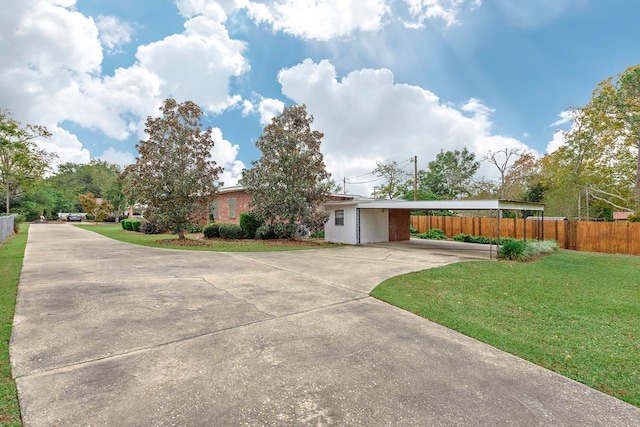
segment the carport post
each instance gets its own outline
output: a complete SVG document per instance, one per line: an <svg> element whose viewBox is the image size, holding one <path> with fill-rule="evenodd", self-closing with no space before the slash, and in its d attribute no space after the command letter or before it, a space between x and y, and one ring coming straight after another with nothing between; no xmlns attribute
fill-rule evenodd
<svg viewBox="0 0 640 427"><path fill-rule="evenodd" d="M497 214L497 221L496 230L497 234L496 241L496 259L499 260L500 258L500 223L501 211L498 207Z"/></svg>

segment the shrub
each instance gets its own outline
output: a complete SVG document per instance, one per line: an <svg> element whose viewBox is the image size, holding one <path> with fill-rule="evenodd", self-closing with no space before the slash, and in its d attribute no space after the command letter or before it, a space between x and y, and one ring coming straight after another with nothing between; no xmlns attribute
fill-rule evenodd
<svg viewBox="0 0 640 427"><path fill-rule="evenodd" d="M241 239L243 235L243 231L239 224L234 224L222 223L219 227L219 233L221 238L232 239Z"/></svg>
<svg viewBox="0 0 640 427"><path fill-rule="evenodd" d="M203 227L200 224L196 223L192 223L187 227L187 231L190 233L199 233L203 231Z"/></svg>
<svg viewBox="0 0 640 427"><path fill-rule="evenodd" d="M255 238L257 239L266 240L275 239L276 235L274 231L271 226L265 225L261 225L256 231Z"/></svg>
<svg viewBox="0 0 640 427"><path fill-rule="evenodd" d="M154 223L148 221L144 221L140 226L140 231L144 234L159 234L159 231L157 227Z"/></svg>
<svg viewBox="0 0 640 427"><path fill-rule="evenodd" d="M311 233L311 237L314 238L325 238L325 232L323 231L314 231L316 232Z"/></svg>
<svg viewBox="0 0 640 427"><path fill-rule="evenodd" d="M292 239L296 236L296 232L299 230L299 225L294 223L278 223L271 226L276 238L283 239Z"/></svg>
<svg viewBox="0 0 640 427"><path fill-rule="evenodd" d="M424 233L416 235L418 237L422 239L447 239L447 237L442 230L438 229L431 229Z"/></svg>
<svg viewBox="0 0 640 427"><path fill-rule="evenodd" d="M262 226L264 222L257 213L253 212L245 212L240 215L240 226L242 229L243 234L243 238L251 239L255 237L257 229Z"/></svg>
<svg viewBox="0 0 640 427"><path fill-rule="evenodd" d="M451 238L455 241L466 242L471 242L472 236L471 236L467 234L456 234L458 235L455 235Z"/></svg>
<svg viewBox="0 0 640 427"><path fill-rule="evenodd" d="M139 232L140 230L141 225L142 221L137 219L131 219L130 222L131 231Z"/></svg>
<svg viewBox="0 0 640 427"><path fill-rule="evenodd" d="M414 226L410 225L409 227L410 235L417 235L418 233L418 231Z"/></svg>
<svg viewBox="0 0 640 427"><path fill-rule="evenodd" d="M121 225L124 230L127 230L132 231L131 224L132 219L126 219L122 221L121 220Z"/></svg>
<svg viewBox="0 0 640 427"><path fill-rule="evenodd" d="M524 260L526 257L525 250L526 244L523 240L515 239L504 239L500 247L500 257L506 259L518 261Z"/></svg>
<svg viewBox="0 0 640 427"><path fill-rule="evenodd" d="M203 229L203 233L205 238L216 238L220 237L220 233L219 230L220 224L216 223L208 223Z"/></svg>

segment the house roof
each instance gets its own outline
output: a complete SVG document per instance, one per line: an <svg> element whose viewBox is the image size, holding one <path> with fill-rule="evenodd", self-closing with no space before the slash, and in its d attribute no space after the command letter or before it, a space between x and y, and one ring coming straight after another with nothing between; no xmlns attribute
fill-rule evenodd
<svg viewBox="0 0 640 427"><path fill-rule="evenodd" d="M456 211L463 210L519 210L544 211L544 204L537 203L503 200L448 200L426 201L387 200L379 199L355 199L341 202L327 202L324 206L338 206L357 205L357 208L364 209L396 209L419 210L452 210Z"/></svg>
<svg viewBox="0 0 640 427"><path fill-rule="evenodd" d="M630 216L634 213L632 212L613 212L613 219L616 220L627 220L629 216Z"/></svg>

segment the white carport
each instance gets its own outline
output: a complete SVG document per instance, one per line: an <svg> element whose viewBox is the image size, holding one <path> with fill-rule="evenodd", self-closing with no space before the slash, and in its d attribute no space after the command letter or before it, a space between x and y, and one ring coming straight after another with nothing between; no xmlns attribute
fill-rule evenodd
<svg viewBox="0 0 640 427"><path fill-rule="evenodd" d="M496 213L496 218L500 218L503 210L522 210L533 211L543 215L545 205L537 203L503 200L460 200L418 201L369 199L357 199L325 203L325 209L329 214L329 219L325 226L325 240L336 243L359 244L409 240L409 234L410 212L415 211L447 210L454 211L488 211ZM497 221L496 234L500 238L499 220Z"/></svg>

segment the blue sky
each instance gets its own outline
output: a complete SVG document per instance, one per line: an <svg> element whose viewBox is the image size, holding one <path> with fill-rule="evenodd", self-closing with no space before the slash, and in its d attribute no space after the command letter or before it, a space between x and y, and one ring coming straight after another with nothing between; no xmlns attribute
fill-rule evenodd
<svg viewBox="0 0 640 427"><path fill-rule="evenodd" d="M347 178L347 191L367 195L376 183L370 174L378 161L396 160L412 170L406 160L417 154L419 169L424 169L440 150L470 149L480 158L489 151L518 147L540 156L558 147L563 139L557 131L570 125L563 114L569 107L584 105L599 82L639 63L640 34L637 30L640 3L632 0L215 0L6 0L0 20L0 104L21 121L46 125L55 135L40 145L59 154L59 161L86 162L95 157L123 165L135 161L135 144L144 136L144 119L155 114L166 97L197 102L206 112L206 124L213 127L216 144L212 157L225 168L224 185L235 185L242 169L261 156L254 144L266 123L286 105L306 104L317 129L325 133L322 147L327 167L337 182ZM484 163L477 178L496 176L489 163Z"/></svg>

